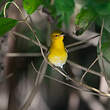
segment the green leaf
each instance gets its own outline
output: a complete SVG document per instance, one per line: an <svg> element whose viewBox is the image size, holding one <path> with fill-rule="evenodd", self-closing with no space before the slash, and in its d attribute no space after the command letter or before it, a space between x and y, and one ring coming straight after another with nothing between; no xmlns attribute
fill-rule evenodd
<svg viewBox="0 0 110 110"><path fill-rule="evenodd" d="M64 23L66 27L69 27L70 18L71 14L67 13L65 13L64 18Z"/></svg>
<svg viewBox="0 0 110 110"><path fill-rule="evenodd" d="M109 33L110 31L110 14L109 16L105 16L101 19L104 20L104 27Z"/></svg>
<svg viewBox="0 0 110 110"><path fill-rule="evenodd" d="M8 2L12 2L14 0L8 0Z"/></svg>
<svg viewBox="0 0 110 110"><path fill-rule="evenodd" d="M55 0L54 3L55 6L57 11L59 11L56 13L62 14L63 13L67 13L65 12L69 13L73 13L74 7L74 0Z"/></svg>
<svg viewBox="0 0 110 110"><path fill-rule="evenodd" d="M17 24L17 20L16 20L9 18L0 18L0 36L4 35L4 34L10 30Z"/></svg>
<svg viewBox="0 0 110 110"><path fill-rule="evenodd" d="M104 74L108 81L109 79L110 81L110 33L105 29L104 28L103 32L101 45L102 45L101 49L103 54L102 60L100 57L99 60L99 64L101 68L101 69L104 73L105 70L105 74ZM98 48L97 50L98 56L100 53L99 46L96 48ZM109 84L110 86L110 83L108 83Z"/></svg>
<svg viewBox="0 0 110 110"><path fill-rule="evenodd" d="M23 0L23 5L24 9L28 14L32 14L33 12L37 10L38 7L42 4L42 0Z"/></svg>
<svg viewBox="0 0 110 110"><path fill-rule="evenodd" d="M102 23L104 19L104 29L109 32L110 32L110 15L106 15L108 16L98 16L96 20L96 25L100 27L102 26ZM105 32L104 33L105 35Z"/></svg>
<svg viewBox="0 0 110 110"><path fill-rule="evenodd" d="M1 10L0 13L0 17L4 17L3 10Z"/></svg>
<svg viewBox="0 0 110 110"><path fill-rule="evenodd" d="M77 15L75 19L75 24L77 29L76 29L78 34L80 35L81 34L85 31L88 27L96 18L96 13L90 8L84 7L84 9L83 7Z"/></svg>
<svg viewBox="0 0 110 110"><path fill-rule="evenodd" d="M98 14L102 16L109 15L110 15L110 1L104 0L85 0L88 1L88 6L93 8Z"/></svg>
<svg viewBox="0 0 110 110"><path fill-rule="evenodd" d="M44 6L46 9L47 7L49 11L51 16L54 18L57 24L56 25L61 28L63 22L66 26L70 26L69 25L70 18L74 11L74 0L54 0L54 3L52 4L51 5L50 0L44 0Z"/></svg>
<svg viewBox="0 0 110 110"><path fill-rule="evenodd" d="M108 31L104 30L103 32L102 41L102 50L104 57L110 61L110 33Z"/></svg>
<svg viewBox="0 0 110 110"><path fill-rule="evenodd" d="M0 0L0 4L2 1L4 0Z"/></svg>
<svg viewBox="0 0 110 110"><path fill-rule="evenodd" d="M71 16L74 11L74 0L56 0L54 1L54 5L56 8L56 15L61 15L63 17L63 21L66 26L70 25L69 24L69 21Z"/></svg>

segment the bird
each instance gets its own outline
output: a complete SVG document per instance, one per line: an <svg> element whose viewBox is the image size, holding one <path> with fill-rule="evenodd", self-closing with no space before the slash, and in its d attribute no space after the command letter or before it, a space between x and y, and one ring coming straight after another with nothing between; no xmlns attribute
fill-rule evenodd
<svg viewBox="0 0 110 110"><path fill-rule="evenodd" d="M64 41L63 43L64 36L65 35L61 33L63 32L56 32L58 31L54 32L50 35L51 39L51 43L48 56L48 60L49 62L57 67L59 67L63 68L63 65L66 63L68 56L66 48L64 46Z"/></svg>

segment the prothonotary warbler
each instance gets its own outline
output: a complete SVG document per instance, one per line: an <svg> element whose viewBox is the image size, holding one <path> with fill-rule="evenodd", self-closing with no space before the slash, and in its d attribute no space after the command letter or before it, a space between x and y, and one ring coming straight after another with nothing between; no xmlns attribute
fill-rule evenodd
<svg viewBox="0 0 110 110"><path fill-rule="evenodd" d="M49 51L48 58L49 62L58 67L61 67L61 69L66 62L68 55L66 50L64 46L64 41L63 43L64 35L60 32L53 32L51 35L51 45Z"/></svg>

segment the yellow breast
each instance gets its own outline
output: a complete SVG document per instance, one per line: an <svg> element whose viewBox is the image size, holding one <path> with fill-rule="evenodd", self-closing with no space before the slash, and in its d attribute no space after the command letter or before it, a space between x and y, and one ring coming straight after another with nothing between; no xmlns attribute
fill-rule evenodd
<svg viewBox="0 0 110 110"><path fill-rule="evenodd" d="M56 66L62 67L66 62L67 58L67 54L66 50L56 50L52 51L49 51L48 60L53 64Z"/></svg>

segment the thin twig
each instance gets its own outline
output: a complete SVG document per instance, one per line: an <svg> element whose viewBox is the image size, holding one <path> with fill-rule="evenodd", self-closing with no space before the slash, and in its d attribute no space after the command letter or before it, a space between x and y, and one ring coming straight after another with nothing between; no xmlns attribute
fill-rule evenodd
<svg viewBox="0 0 110 110"><path fill-rule="evenodd" d="M6 8L8 4L13 4L19 11L22 17L25 19L25 17L23 13L17 4L13 1L11 2L7 2L4 7L3 14L4 12L4 17L6 17Z"/></svg>
<svg viewBox="0 0 110 110"><path fill-rule="evenodd" d="M48 63L51 67L53 67L54 70L58 71L58 73L59 73L65 77L66 78L73 82L75 84L81 86L79 87L84 87L85 88L93 91L100 94L101 95L106 97L110 97L110 94L105 93L95 88L89 86L85 84L79 82L71 78L57 68L52 65Z"/></svg>
<svg viewBox="0 0 110 110"><path fill-rule="evenodd" d="M66 83L57 79L47 75L44 75L44 77L45 77L58 82L67 86L73 88L77 90L84 91L91 94L101 96L99 95L106 97L110 96L110 95L102 92L102 94L97 94L100 93L100 91L94 88L92 88L93 90L98 92L99 93L94 93L88 90L84 90L79 87L77 87L73 85ZM72 81L73 81L79 85L82 86L82 84L81 84L78 82L72 79ZM38 73L38 72L34 65L33 66L33 67L36 73ZM89 88L90 87L84 84L83 85L83 87ZM90 88L90 90L91 90L91 89ZM103 94L104 94L104 95L103 96ZM106 94L106 95L105 96L105 94Z"/></svg>
<svg viewBox="0 0 110 110"><path fill-rule="evenodd" d="M13 32L13 34L18 36L29 41L30 41L36 45L39 46L39 44L35 41L24 35L17 32ZM41 47L45 50L47 51L48 50L47 47L41 44Z"/></svg>
<svg viewBox="0 0 110 110"><path fill-rule="evenodd" d="M102 62L104 72L103 70L104 74L105 72L105 70L103 60L102 55L103 57L102 48L101 50L102 45L101 40L102 42L102 37L104 25L104 21L103 19L102 24L101 31L99 39L99 45L100 55Z"/></svg>
<svg viewBox="0 0 110 110"><path fill-rule="evenodd" d="M89 71L92 66L98 61L99 57L97 57L88 68L84 73L82 77L81 78L80 82L82 82L84 78Z"/></svg>
<svg viewBox="0 0 110 110"><path fill-rule="evenodd" d="M38 57L42 56L41 53L7 53L6 56L9 57Z"/></svg>
<svg viewBox="0 0 110 110"><path fill-rule="evenodd" d="M45 75L43 76L49 79L53 80L59 83L67 86L73 88L77 90L84 91L90 94L96 95L100 96L100 94L96 93L94 93L88 90L84 90L79 87L77 87L73 85L66 83L57 79L47 75ZM33 69L34 69L37 74L38 72L34 65L32 63ZM106 97L105 95L104 97ZM103 96L103 95L102 94L102 96Z"/></svg>
<svg viewBox="0 0 110 110"><path fill-rule="evenodd" d="M44 72L44 70L43 66L44 67L45 63L47 65L43 59L43 61L37 74L36 80L33 88L28 98L25 103L20 110L27 110L31 104L33 100L34 99L40 85L43 79L44 74L46 70L47 66L45 66L46 67ZM34 69L35 70L34 64L32 62L32 66ZM42 69L43 68L43 71Z"/></svg>
<svg viewBox="0 0 110 110"><path fill-rule="evenodd" d="M56 70L66 78L68 79L77 85L79 85L81 87L85 88L89 90L91 90L95 92L100 94L101 95L106 97L110 97L110 94L106 93L103 92L95 88L89 86L85 84L79 82L73 79L66 75L61 71L57 68L52 68Z"/></svg>
<svg viewBox="0 0 110 110"><path fill-rule="evenodd" d="M26 21L23 22L29 27L30 31L31 30L37 41L41 51L41 53L45 61L50 65L52 64L49 64L48 60L47 59L44 54L43 50L42 45L39 40L36 34L36 33L32 28L30 24Z"/></svg>
<svg viewBox="0 0 110 110"><path fill-rule="evenodd" d="M75 86L68 83L66 83L62 81L47 75L44 75L44 77L55 81L59 83L67 86L74 89L78 90L82 92L83 91L89 94L100 96L100 94L92 92L88 90L84 90L80 88ZM105 96L101 95L104 97L107 97Z"/></svg>
<svg viewBox="0 0 110 110"><path fill-rule="evenodd" d="M0 79L0 83L1 83L12 77L12 76L15 74L11 73L8 75L4 77L6 78Z"/></svg>
<svg viewBox="0 0 110 110"><path fill-rule="evenodd" d="M46 75L44 75L44 77L55 81L59 83L67 86L73 88L77 90L84 91L91 94L96 95L100 96L99 95L99 94L91 92L91 91L81 89L81 88L75 86L64 82L50 76ZM38 73L38 72L34 65L32 63L32 66L36 73Z"/></svg>
<svg viewBox="0 0 110 110"><path fill-rule="evenodd" d="M74 47L70 49L68 49L68 53L80 50L81 49L83 49L90 46L90 44L86 43L88 44L85 44L80 46Z"/></svg>
<svg viewBox="0 0 110 110"><path fill-rule="evenodd" d="M32 27L35 28L31 15L28 15L31 23Z"/></svg>
<svg viewBox="0 0 110 110"><path fill-rule="evenodd" d="M77 90L88 92L91 92L88 90L84 90L79 87L77 87L68 83L62 81L50 76L46 75L44 75L44 77L55 81L59 83L67 86Z"/></svg>
<svg viewBox="0 0 110 110"><path fill-rule="evenodd" d="M41 76L40 81L37 77L36 79L35 84L36 85L38 81L38 79L40 84L41 83L43 79L43 75L45 74L47 67L47 63L45 61L44 59L40 67L38 72L40 76L40 71L42 74L42 78ZM31 66L35 67L34 64Z"/></svg>
<svg viewBox="0 0 110 110"><path fill-rule="evenodd" d="M101 47L102 49L102 38L104 25L104 20L103 18L102 25L100 34L99 41L99 48L100 56L102 64L103 72L105 76L106 81L107 81L107 77L106 76L104 63L103 58L103 53Z"/></svg>
<svg viewBox="0 0 110 110"><path fill-rule="evenodd" d="M77 87L73 85L66 83L57 79L47 75L44 75L44 77L45 77L58 82L67 86L73 88L77 90L84 91L91 94L96 95L100 96L99 95L99 94L91 92L88 90L84 90L79 87ZM34 65L32 63L32 66L36 73L38 73L38 72ZM76 82L76 81L75 80L75 82Z"/></svg>
<svg viewBox="0 0 110 110"><path fill-rule="evenodd" d="M64 47L68 48L82 44L89 41L90 40L91 40L101 35L98 35L100 34L97 35L92 37L85 40L84 40L74 43L67 45Z"/></svg>
<svg viewBox="0 0 110 110"><path fill-rule="evenodd" d="M101 101L97 100L98 99L91 94L85 94L82 90L80 93L80 94L81 99L85 100L83 101L86 102L86 103L89 107L90 110L107 110L106 107L105 108ZM104 97L103 96L103 98L104 98ZM93 106L94 105L96 106Z"/></svg>
<svg viewBox="0 0 110 110"><path fill-rule="evenodd" d="M70 61L71 60L67 60L67 63L70 64L70 65L83 70L86 71L88 70L89 73L96 75L100 77L105 77L103 75L95 71L89 69L89 71L87 68L75 63Z"/></svg>
<svg viewBox="0 0 110 110"><path fill-rule="evenodd" d="M102 22L101 33L100 31L99 43L99 48L101 51L101 45L102 47L101 41L103 32L104 24L104 19Z"/></svg>

